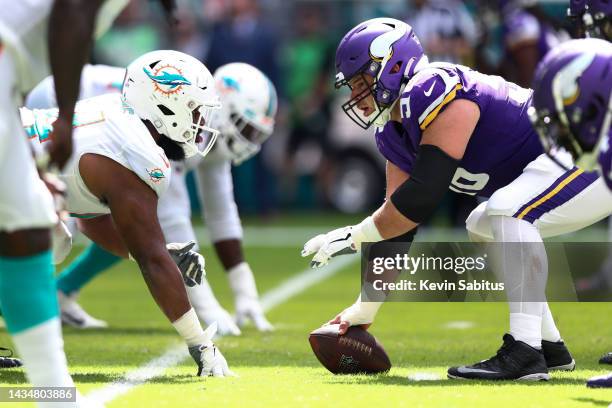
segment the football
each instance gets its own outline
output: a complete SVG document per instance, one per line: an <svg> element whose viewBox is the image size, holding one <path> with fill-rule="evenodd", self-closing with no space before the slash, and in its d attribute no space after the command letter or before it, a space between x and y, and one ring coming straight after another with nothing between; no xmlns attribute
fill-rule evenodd
<svg viewBox="0 0 612 408"><path fill-rule="evenodd" d="M359 373L374 374L388 371L391 367L390 359L382 346L373 335L359 326L350 327L344 336L338 334L339 324L322 326L309 334L309 341L315 355L324 367L334 374L352 374Z"/></svg>

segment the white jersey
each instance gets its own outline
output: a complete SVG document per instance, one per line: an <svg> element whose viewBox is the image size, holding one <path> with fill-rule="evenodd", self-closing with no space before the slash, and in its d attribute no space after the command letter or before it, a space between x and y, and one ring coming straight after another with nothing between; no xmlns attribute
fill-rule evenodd
<svg viewBox="0 0 612 408"><path fill-rule="evenodd" d="M155 142L143 122L127 108L123 108L119 94L108 94L80 101L75 110L73 141L74 149L73 155L59 176L67 185L66 207L73 217L88 217L111 213L109 208L89 191L80 175L78 165L81 156L88 153L98 154L110 158L133 172L152 189L160 197L166 191L171 175L170 164L163 151ZM21 113L22 122L35 150L42 148L51 131L51 126L57 115L57 109L33 110L22 108Z"/></svg>
<svg viewBox="0 0 612 408"><path fill-rule="evenodd" d="M80 100L110 93L119 93L122 87L122 83L125 75L125 68L116 67L104 65L96 65L86 64L83 68L81 76L80 91L78 99ZM35 87L26 97L25 106L31 109L46 109L57 106L53 77L49 75Z"/></svg>
<svg viewBox="0 0 612 408"><path fill-rule="evenodd" d="M33 88L36 84L50 73L48 60L47 37L48 21L51 8L54 0L20 0L3 2L0 12L0 39L2 48L13 56L17 75L17 88L24 94ZM128 4L129 0L106 0L99 11L96 19L95 38L99 37L108 29L119 12Z"/></svg>
<svg viewBox="0 0 612 408"><path fill-rule="evenodd" d="M185 171L195 168L199 194L203 209L203 214L213 242L229 239L241 239L243 234L237 206L234 199L230 160L222 156L214 146L212 150L204 160L197 157L188 159L185 164L171 162L173 175L167 192L160 200L158 207L158 218L168 242L182 242L194 239L190 219L191 215L189 198L185 182ZM86 65L81 76L80 97L88 98L104 94L120 92L120 88L125 72L123 68L101 65ZM35 87L26 100L28 108L47 108L56 106L56 102L52 77L48 77Z"/></svg>

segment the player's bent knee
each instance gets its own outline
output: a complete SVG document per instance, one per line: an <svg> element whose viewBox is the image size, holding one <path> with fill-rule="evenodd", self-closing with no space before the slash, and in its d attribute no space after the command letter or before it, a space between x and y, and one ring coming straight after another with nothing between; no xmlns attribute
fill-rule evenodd
<svg viewBox="0 0 612 408"><path fill-rule="evenodd" d="M488 216L513 216L516 211L517 204L515 204L516 198L512 191L505 191L505 189L502 189L495 192L489 199L486 203L486 212Z"/></svg>
<svg viewBox="0 0 612 408"><path fill-rule="evenodd" d="M493 240L493 236L491 230L490 221L486 212L487 203L483 202L472 211L466 220L466 227L469 238L472 242L489 242Z"/></svg>

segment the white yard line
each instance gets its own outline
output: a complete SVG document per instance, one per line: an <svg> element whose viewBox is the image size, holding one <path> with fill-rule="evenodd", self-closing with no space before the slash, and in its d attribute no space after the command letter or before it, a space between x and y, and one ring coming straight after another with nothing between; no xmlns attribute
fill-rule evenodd
<svg viewBox="0 0 612 408"><path fill-rule="evenodd" d="M460 330L464 330L469 329L475 326L475 322L469 321L449 321L442 325L443 328L449 329Z"/></svg>
<svg viewBox="0 0 612 408"><path fill-rule="evenodd" d="M103 403L107 403L125 394L135 387L141 385L154 378L162 375L169 368L179 364L188 357L187 349L184 344L170 346L164 354L148 362L140 367L125 374L123 378L91 392L86 396L90 399ZM317 269L306 269L267 292L261 296L261 301L264 311L268 311L303 292L314 285L332 276L345 267L357 261L357 256L345 256L333 260L330 265Z"/></svg>

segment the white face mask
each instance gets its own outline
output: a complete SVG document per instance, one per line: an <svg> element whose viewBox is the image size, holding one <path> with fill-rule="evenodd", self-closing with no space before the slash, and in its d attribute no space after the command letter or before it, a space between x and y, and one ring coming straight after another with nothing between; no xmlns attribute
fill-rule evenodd
<svg viewBox="0 0 612 408"><path fill-rule="evenodd" d="M204 157L208 154L213 147L219 135L219 131L207 125L209 124L212 116L213 109L219 109L221 104L214 104L216 105L201 106L196 109L195 118L191 125L188 137L181 145L187 158L197 155Z"/></svg>

